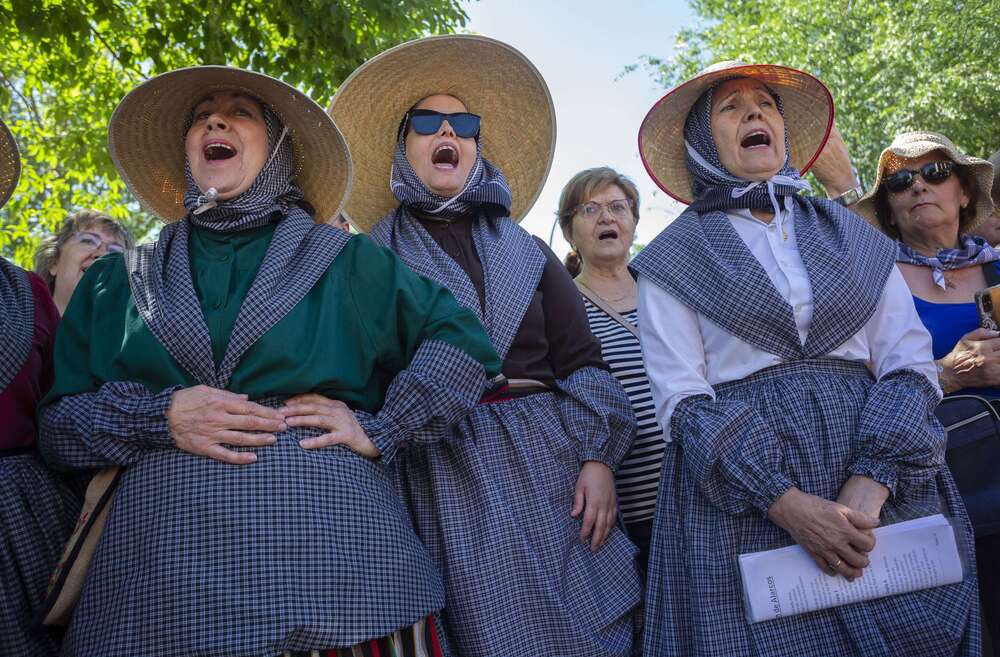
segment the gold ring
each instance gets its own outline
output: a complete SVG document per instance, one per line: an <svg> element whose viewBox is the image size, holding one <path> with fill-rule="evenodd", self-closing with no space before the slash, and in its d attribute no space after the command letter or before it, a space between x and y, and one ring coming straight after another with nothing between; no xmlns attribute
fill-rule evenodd
<svg viewBox="0 0 1000 657"><path fill-rule="evenodd" d="M843 559L838 558L838 559L835 563L831 565L831 568L835 570L843 563Z"/></svg>

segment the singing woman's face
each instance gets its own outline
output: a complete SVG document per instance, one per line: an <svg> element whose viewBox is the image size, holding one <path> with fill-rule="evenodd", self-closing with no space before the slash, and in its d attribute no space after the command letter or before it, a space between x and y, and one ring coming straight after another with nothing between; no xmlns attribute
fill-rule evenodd
<svg viewBox="0 0 1000 657"><path fill-rule="evenodd" d="M750 181L760 181L767 180L777 174L783 167L786 158L784 120L773 97L762 82L749 78L737 78L723 83L713 93L711 113L711 128L720 161L726 169L736 177Z"/></svg>
<svg viewBox="0 0 1000 657"><path fill-rule="evenodd" d="M434 134L420 135L408 125L405 140L406 157L417 176L430 191L442 197L449 198L460 192L465 184L476 158L476 141L474 137L459 137L447 120L443 120L438 130ZM455 97L443 93L424 98L413 108L431 110L445 114L468 112L466 106Z"/></svg>
<svg viewBox="0 0 1000 657"><path fill-rule="evenodd" d="M203 193L214 186L221 200L234 198L248 189L262 169L268 156L267 130L262 108L255 99L236 92L218 91L203 99L194 107L193 122L186 135L185 148L193 179Z"/></svg>

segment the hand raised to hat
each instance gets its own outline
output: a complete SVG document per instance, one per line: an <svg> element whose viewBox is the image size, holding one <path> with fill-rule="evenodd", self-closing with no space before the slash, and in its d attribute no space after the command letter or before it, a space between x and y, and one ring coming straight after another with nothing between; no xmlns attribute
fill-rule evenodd
<svg viewBox="0 0 1000 657"><path fill-rule="evenodd" d="M311 393L291 397L279 411L289 427L310 427L324 429L327 433L318 436L301 440L299 445L306 449L316 449L338 445L342 445L367 458L376 459L381 455L379 448L372 442L349 407L341 401L329 399L319 394Z"/></svg>
<svg viewBox="0 0 1000 657"><path fill-rule="evenodd" d="M239 465L253 463L258 457L251 451L235 451L225 446L250 447L259 447L272 444L277 440L273 433L286 429L284 419L277 411L249 401L247 396L202 385L178 390L171 396L171 404L166 414L170 433L178 449L226 463Z"/></svg>
<svg viewBox="0 0 1000 657"><path fill-rule="evenodd" d="M848 150L844 141L835 124L831 130L828 140L811 168L812 172L825 189L830 199L835 198L856 187L857 183Z"/></svg>

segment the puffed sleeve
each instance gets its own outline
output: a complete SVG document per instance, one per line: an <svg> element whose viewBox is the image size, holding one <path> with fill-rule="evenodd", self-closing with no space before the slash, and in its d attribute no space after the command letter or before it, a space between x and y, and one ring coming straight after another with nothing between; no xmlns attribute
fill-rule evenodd
<svg viewBox="0 0 1000 657"><path fill-rule="evenodd" d="M382 452L382 461L390 461L405 443L433 443L449 436L451 427L468 414L481 397L487 380L500 374L500 361L483 327L475 315L460 306L450 292L433 282L415 274L390 251L361 238L363 242L350 284L355 305L366 328L371 345L379 355L380 365L397 373L388 387L382 407L374 414L359 410L354 412L365 431Z"/></svg>
<svg viewBox="0 0 1000 657"><path fill-rule="evenodd" d="M576 439L579 461L600 461L614 471L629 452L635 437L636 423L633 410L624 389L610 372L603 360L599 341L592 334L582 299L576 286L563 265L546 244L536 239L547 260L540 283L546 337L549 347L549 360L555 376L555 387L563 393L559 398L560 417L568 435Z"/></svg>
<svg viewBox="0 0 1000 657"><path fill-rule="evenodd" d="M783 471L783 457L777 437L760 415L747 404L732 400L718 400L711 386L705 378L705 356L697 314L663 289L640 276L639 291L640 340L658 420L666 437L682 445L685 467L708 500L723 511L734 514L755 510L765 515L773 502L795 484Z"/></svg>
<svg viewBox="0 0 1000 657"><path fill-rule="evenodd" d="M875 312L864 328L877 381L870 391L859 422L857 454L848 469L851 474L866 476L884 484L894 496L900 487L915 484L935 475L943 465L946 440L943 429L933 413L941 398L932 351L932 340L916 312L910 292L898 268L893 268Z"/></svg>
<svg viewBox="0 0 1000 657"><path fill-rule="evenodd" d="M129 464L140 458L147 450L175 448L169 433L166 416L175 387L153 392L139 383L122 381L105 382L98 379L89 365L96 342L120 340L122 336L96 329L98 317L105 323L110 313L123 314L130 293L121 255L113 255L98 260L89 269L78 285L59 325L53 355L55 378L52 388L39 406L40 448L45 459L57 468L89 468Z"/></svg>

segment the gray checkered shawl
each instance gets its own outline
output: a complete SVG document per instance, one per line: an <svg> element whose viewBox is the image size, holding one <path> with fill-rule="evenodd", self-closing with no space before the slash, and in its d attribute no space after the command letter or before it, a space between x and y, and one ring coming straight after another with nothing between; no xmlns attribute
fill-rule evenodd
<svg viewBox="0 0 1000 657"><path fill-rule="evenodd" d="M34 303L30 283L25 272L0 256L0 337L0 391L4 390L16 376L26 360L32 346L34 315Z"/></svg>
<svg viewBox="0 0 1000 657"><path fill-rule="evenodd" d="M507 354L540 281L545 265L545 257L530 234L507 217L492 219L479 214L475 219L472 232L475 245L483 266L485 282L485 303L481 304L477 291L468 275L437 243L404 204L375 224L369 235L375 242L391 249L415 272L438 283L453 293L461 305L475 312L485 327L495 349L502 361Z"/></svg>
<svg viewBox="0 0 1000 657"><path fill-rule="evenodd" d="M216 366L212 354L211 339L192 280L188 246L190 227L188 219L166 226L155 243L141 246L126 253L126 264L131 288L138 312L151 332L180 365L202 384L224 389L240 359L256 340L285 316L308 292L327 269L351 237L327 224L318 225L301 209L293 207L289 214L278 223L263 262L241 307L223 361Z"/></svg>
<svg viewBox="0 0 1000 657"><path fill-rule="evenodd" d="M796 241L812 287L814 314L805 345L801 344L791 306L777 291L759 261L752 254L722 211L697 212L689 209L664 229L631 263L633 269L743 341L787 360L823 357L864 327L875 310L897 255L894 243L850 211L835 203L817 198L792 196Z"/></svg>

